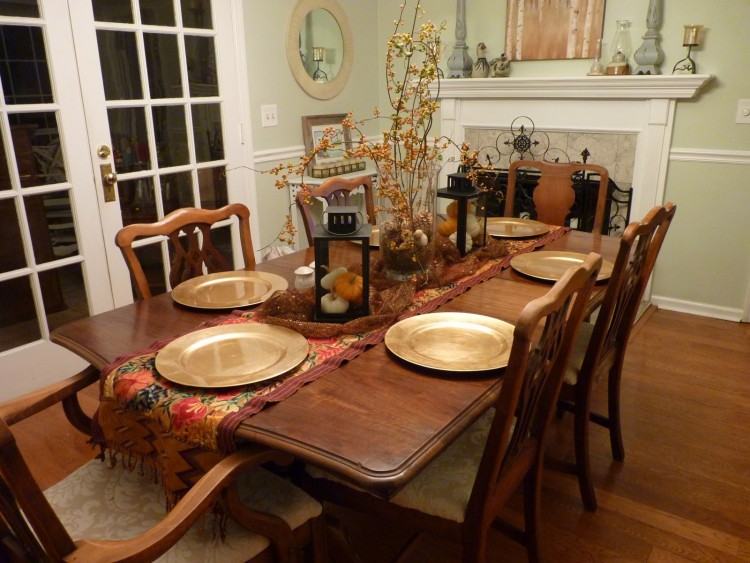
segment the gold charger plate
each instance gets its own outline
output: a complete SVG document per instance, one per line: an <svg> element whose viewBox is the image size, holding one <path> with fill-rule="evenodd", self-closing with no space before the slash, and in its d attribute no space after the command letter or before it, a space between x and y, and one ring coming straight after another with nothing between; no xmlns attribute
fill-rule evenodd
<svg viewBox="0 0 750 563"><path fill-rule="evenodd" d="M173 289L171 295L173 300L187 307L213 309L228 309L253 305L263 302L276 291L288 289L288 282L282 277L275 274L263 272L238 270L240 271L221 272L200 276L183 282Z"/></svg>
<svg viewBox="0 0 750 563"><path fill-rule="evenodd" d="M517 255L511 259L511 267L518 272L533 278L545 281L557 281L570 267L579 265L583 263L587 255L582 253L563 251L538 251ZM610 261L604 260L596 281L608 280L612 273L613 265Z"/></svg>
<svg viewBox="0 0 750 563"><path fill-rule="evenodd" d="M493 217L487 219L487 234L494 237L503 238L524 238L541 235L547 233L550 229L547 224L537 221L526 219L507 217Z"/></svg>
<svg viewBox="0 0 750 563"><path fill-rule="evenodd" d="M414 316L394 324L386 333L385 344L390 351L403 360L422 367L443 371L458 372L471 372L493 370L507 366L513 339L514 326L498 319L477 314L454 312L442 312Z"/></svg>
<svg viewBox="0 0 750 563"><path fill-rule="evenodd" d="M244 385L268 380L286 373L300 365L307 357L309 346L306 338L293 330L281 326L252 323L225 325L195 331L174 340L156 354L156 368L160 375L173 382L192 387L217 388Z"/></svg>

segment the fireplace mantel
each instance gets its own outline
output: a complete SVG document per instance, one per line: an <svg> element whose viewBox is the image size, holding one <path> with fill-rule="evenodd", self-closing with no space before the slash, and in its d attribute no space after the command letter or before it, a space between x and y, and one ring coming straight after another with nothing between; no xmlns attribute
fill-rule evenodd
<svg viewBox="0 0 750 563"><path fill-rule="evenodd" d="M515 98L538 99L552 98L559 99L641 99L688 99L694 97L701 88L712 79L712 75L695 75L617 76L549 77L519 77L472 79L445 79L440 82L439 99L494 99Z"/></svg>

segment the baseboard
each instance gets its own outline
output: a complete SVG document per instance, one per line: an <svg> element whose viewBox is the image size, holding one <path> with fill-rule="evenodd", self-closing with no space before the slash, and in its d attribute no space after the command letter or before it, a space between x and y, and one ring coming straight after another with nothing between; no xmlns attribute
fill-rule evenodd
<svg viewBox="0 0 750 563"><path fill-rule="evenodd" d="M663 296L652 295L651 299L652 303L663 309L679 312L731 321L740 322L743 316L743 310L740 308L734 308L718 306L709 304L677 299Z"/></svg>

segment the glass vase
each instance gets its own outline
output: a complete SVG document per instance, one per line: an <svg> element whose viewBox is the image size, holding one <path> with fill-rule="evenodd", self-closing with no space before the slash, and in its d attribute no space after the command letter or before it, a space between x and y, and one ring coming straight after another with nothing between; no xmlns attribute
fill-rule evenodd
<svg viewBox="0 0 750 563"><path fill-rule="evenodd" d="M418 173L401 172L396 174L381 171L378 187L379 201L380 256L386 276L392 280L403 281L416 276L427 275L434 255L436 202L440 166L427 164L422 166Z"/></svg>
<svg viewBox="0 0 750 563"><path fill-rule="evenodd" d="M616 25L616 30L611 47L613 61L619 52L623 54L627 63L632 55L632 46L630 29L631 25L631 20L617 20Z"/></svg>

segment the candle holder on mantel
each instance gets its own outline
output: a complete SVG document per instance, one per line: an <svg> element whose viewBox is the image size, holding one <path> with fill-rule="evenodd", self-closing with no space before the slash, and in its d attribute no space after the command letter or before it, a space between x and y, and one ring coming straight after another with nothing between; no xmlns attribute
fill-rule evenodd
<svg viewBox="0 0 750 563"><path fill-rule="evenodd" d="M474 186L468 174L464 172L448 174L448 187L437 191L437 198L454 200L447 207L447 216L438 226L438 232L442 235L448 237L457 247L461 256L465 256L473 247L485 246L486 240L486 220L480 220L480 212L483 207L481 196L483 192Z"/></svg>
<svg viewBox="0 0 750 563"><path fill-rule="evenodd" d="M687 56L676 63L673 68L672 74L696 74L696 69L695 61L691 57L691 52L693 47L700 46L703 27L702 25L684 25L683 46L688 47Z"/></svg>
<svg viewBox="0 0 750 563"><path fill-rule="evenodd" d="M356 208L344 206L328 206L327 217L322 224L316 225L313 231L313 242L315 261L315 302L314 317L315 321L330 322L343 322L369 314L369 244L372 226L356 219L362 215ZM342 264L332 264L330 245L339 241L355 241L359 243L361 263L360 273L350 270Z"/></svg>

